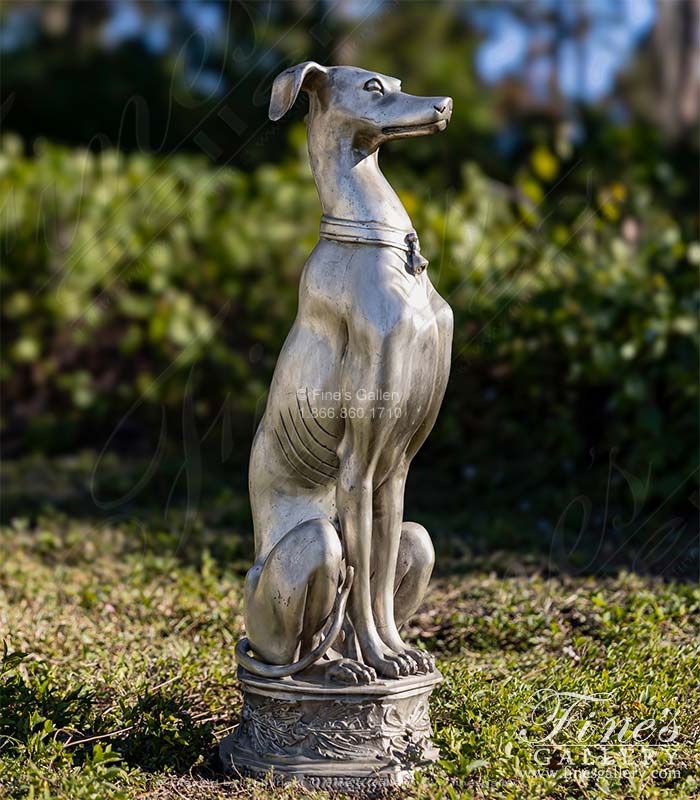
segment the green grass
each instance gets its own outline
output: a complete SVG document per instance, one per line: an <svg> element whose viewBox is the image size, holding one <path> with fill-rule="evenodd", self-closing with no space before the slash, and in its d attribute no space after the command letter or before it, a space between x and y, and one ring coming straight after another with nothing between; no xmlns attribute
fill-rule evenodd
<svg viewBox="0 0 700 800"><path fill-rule="evenodd" d="M117 520L97 522L53 511L27 521L18 516L4 528L0 542L0 630L6 642L0 685L0 797L114 800L241 797L264 798L324 797L296 788L277 789L254 782L234 784L221 778L215 743L235 725L242 700L236 683L233 645L242 632L242 579L249 555L249 541L226 525L201 525L184 548L175 529ZM559 576L545 580L533 566L516 574L492 570L477 560L465 575L449 576L450 559L439 560L452 546L437 539L439 572L424 605L406 632L436 653L445 679L432 698L432 716L443 759L400 796L427 798L648 797L689 798L700 794L700 678L700 592L696 586L621 572L604 578ZM662 747L575 748L563 745L543 751L531 743L547 733L541 715L531 716L543 689L590 694L608 693L605 707L594 707L592 723L600 730L611 716L618 726L653 719L656 732L674 716L678 740ZM593 779L574 769L590 763L600 767L605 756L609 763Z"/></svg>

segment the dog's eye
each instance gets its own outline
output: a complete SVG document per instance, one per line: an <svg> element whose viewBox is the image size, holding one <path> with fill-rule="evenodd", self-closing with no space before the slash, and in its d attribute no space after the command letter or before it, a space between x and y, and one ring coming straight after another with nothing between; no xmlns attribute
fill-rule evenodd
<svg viewBox="0 0 700 800"><path fill-rule="evenodd" d="M384 88L381 82L377 78L373 78L368 80L363 87L365 91L377 92L383 95L384 93Z"/></svg>

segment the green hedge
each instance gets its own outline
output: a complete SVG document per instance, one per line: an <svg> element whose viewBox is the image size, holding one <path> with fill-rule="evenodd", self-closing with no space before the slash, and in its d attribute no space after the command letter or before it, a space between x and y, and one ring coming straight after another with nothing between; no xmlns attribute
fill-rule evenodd
<svg viewBox="0 0 700 800"><path fill-rule="evenodd" d="M317 238L319 207L306 159L304 129L291 132L298 159L245 174L192 157L72 151L43 142L29 158L17 137L5 136L0 157L4 354L2 369L5 401L2 422L11 453L25 449L51 450L103 445L114 429L136 438L163 418L178 426L189 380L195 421L204 430L225 404L233 425L249 431L260 408L277 355L295 312L299 272ZM570 470L588 459L590 450L622 449L642 471L651 462L663 492L693 467L696 447L698 265L700 244L689 239L696 218L680 219L644 176L625 168L617 179L587 189L583 167L573 171L551 150L540 144L509 187L489 180L474 163L465 163L453 192L429 196L431 183L400 172L392 176L415 223L437 289L450 301L456 316L453 374L433 447L461 469L482 464L489 475L541 474L538 469Z"/></svg>

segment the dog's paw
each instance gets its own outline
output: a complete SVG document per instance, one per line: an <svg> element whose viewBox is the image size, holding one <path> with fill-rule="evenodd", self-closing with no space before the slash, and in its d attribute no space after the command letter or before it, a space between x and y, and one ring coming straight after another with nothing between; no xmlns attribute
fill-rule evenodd
<svg viewBox="0 0 700 800"><path fill-rule="evenodd" d="M419 672L419 666L416 660L412 658L408 651L402 651L398 653L393 653L388 657L395 659L399 666L401 676L407 676Z"/></svg>
<svg viewBox="0 0 700 800"><path fill-rule="evenodd" d="M343 658L329 663L326 673L327 677L336 682L347 684L368 684L376 680L376 673L373 668L358 662L351 659Z"/></svg>
<svg viewBox="0 0 700 800"><path fill-rule="evenodd" d="M418 673L428 673L432 672L436 669L434 656L422 650L415 648L407 648L403 654L412 660L416 665Z"/></svg>

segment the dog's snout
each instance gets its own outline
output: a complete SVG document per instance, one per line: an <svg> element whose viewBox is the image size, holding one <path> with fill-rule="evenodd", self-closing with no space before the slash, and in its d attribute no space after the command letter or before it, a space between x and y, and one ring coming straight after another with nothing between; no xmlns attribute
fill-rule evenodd
<svg viewBox="0 0 700 800"><path fill-rule="evenodd" d="M452 109L453 102L450 97L446 97L439 100L434 104L434 108L441 114L447 112L451 113Z"/></svg>

